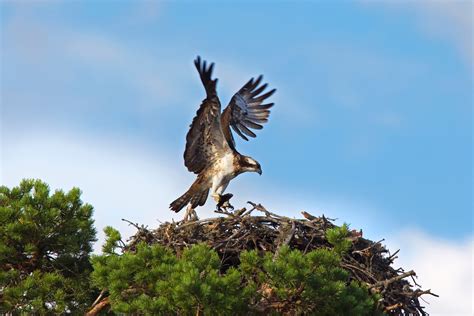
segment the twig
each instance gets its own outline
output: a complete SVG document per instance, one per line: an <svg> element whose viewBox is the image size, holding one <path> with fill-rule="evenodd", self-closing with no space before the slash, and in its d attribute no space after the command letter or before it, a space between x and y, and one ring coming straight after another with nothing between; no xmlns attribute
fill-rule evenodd
<svg viewBox="0 0 474 316"><path fill-rule="evenodd" d="M234 216L241 216L246 212L246 208L244 208L246 207L242 208L234 212Z"/></svg>
<svg viewBox="0 0 474 316"><path fill-rule="evenodd" d="M411 276L411 278L413 282L416 286L421 287L416 281L415 278L415 276Z"/></svg>
<svg viewBox="0 0 474 316"><path fill-rule="evenodd" d="M392 278L385 280L376 282L376 283L369 287L369 289L370 289L382 286L385 288L389 287L387 286L394 282L400 280L409 276L414 276L417 274L412 270L409 271L404 273L396 276Z"/></svg>
<svg viewBox="0 0 474 316"><path fill-rule="evenodd" d="M197 221L187 222L175 227L176 231L177 230L184 228L188 226L199 225L209 222L212 222L218 220L223 219L223 217L214 217L216 218L211 218L199 220Z"/></svg>
<svg viewBox="0 0 474 316"><path fill-rule="evenodd" d="M307 244L304 250L303 254L306 254L308 249L309 249L310 246L314 239L314 235L312 235L310 240Z"/></svg>
<svg viewBox="0 0 474 316"><path fill-rule="evenodd" d="M356 250L352 251L353 254L357 254L355 253L362 255L369 250L382 242L386 240L384 239L382 239L374 243L368 247L365 248L361 250Z"/></svg>
<svg viewBox="0 0 474 316"><path fill-rule="evenodd" d="M91 308L92 308L99 303L99 302L102 298L105 293L106 293L107 289L103 289L98 296L91 306Z"/></svg>
<svg viewBox="0 0 474 316"><path fill-rule="evenodd" d="M385 307L385 311L389 312L395 309L399 308L403 306L403 303L398 303Z"/></svg>
<svg viewBox="0 0 474 316"><path fill-rule="evenodd" d="M438 297L440 296L436 294L431 292L431 289L427 289L429 290L415 290L415 292L414 293L416 297L418 297L422 295L431 295L437 297Z"/></svg>
<svg viewBox="0 0 474 316"><path fill-rule="evenodd" d="M103 299L97 304L88 312L84 315L89 316L94 316L100 313L102 310L103 309L110 304L109 298L107 297Z"/></svg>
<svg viewBox="0 0 474 316"><path fill-rule="evenodd" d="M138 224L139 223L134 223L126 219L124 219L122 218L121 220L126 222L133 226L138 230L146 229L147 228L142 226L141 228Z"/></svg>
<svg viewBox="0 0 474 316"><path fill-rule="evenodd" d="M397 257L395 256L399 253L400 249L399 249L396 251L388 257L388 261L389 259L392 263Z"/></svg>
<svg viewBox="0 0 474 316"><path fill-rule="evenodd" d="M301 214L307 219L311 221L313 220L317 220L318 218L305 211L302 211Z"/></svg>
<svg viewBox="0 0 474 316"><path fill-rule="evenodd" d="M292 226L290 232L288 233L283 241L278 247L274 254L273 259L275 261L278 256L282 246L287 245L289 244L295 233L296 229L295 221L292 221Z"/></svg>
<svg viewBox="0 0 474 316"><path fill-rule="evenodd" d="M213 211L215 212L214 213L222 214L230 216L234 216L235 215L231 212L226 211L221 209L222 210L217 209Z"/></svg>

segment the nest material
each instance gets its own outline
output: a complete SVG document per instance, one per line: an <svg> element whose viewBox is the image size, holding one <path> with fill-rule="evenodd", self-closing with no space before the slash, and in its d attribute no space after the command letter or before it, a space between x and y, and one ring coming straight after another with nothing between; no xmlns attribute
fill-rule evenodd
<svg viewBox="0 0 474 316"><path fill-rule="evenodd" d="M164 223L154 230L149 230L145 227L129 222L139 230L129 241L125 251L133 251L139 242L145 242L149 244L158 244L171 248L179 255L185 247L199 243L205 243L217 251L222 260L222 268L224 272L229 266L238 266L240 253L245 250L257 249L263 251L270 251L277 255L281 245L287 245L292 249L298 249L305 253L314 249L332 247L326 237L326 230L335 227L333 220L323 216L317 217L305 212L301 212L305 219L295 219L275 214L265 209L262 205L249 202L251 209L242 208L233 212L215 211L225 216L192 221L168 222ZM380 306L388 315L427 315L420 303L419 298L423 295L429 295L438 296L429 290L421 290L415 279L416 275L413 270L405 271L401 268L395 269L391 266L396 258L398 251L392 254L380 243L384 240L376 242L371 241L362 237L362 231L352 230L348 237L352 243L351 249L342 257L341 266L350 273L351 278L367 285L370 291L381 295ZM255 211L263 212L261 216L251 215ZM414 286L406 279L410 277Z"/></svg>

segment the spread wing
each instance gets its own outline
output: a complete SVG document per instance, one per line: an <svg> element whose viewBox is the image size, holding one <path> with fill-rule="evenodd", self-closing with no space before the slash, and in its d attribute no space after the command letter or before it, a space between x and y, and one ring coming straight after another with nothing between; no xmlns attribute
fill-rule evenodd
<svg viewBox="0 0 474 316"><path fill-rule="evenodd" d="M190 172L199 173L212 163L216 159L223 156L230 148L223 134L220 121L221 117L220 113L221 107L216 91L216 87L217 79L211 78L214 65L212 62L207 68L206 61L201 62L199 55L194 62L206 91L207 96L202 102L193 120L186 137L186 148L184 154L185 165Z"/></svg>
<svg viewBox="0 0 474 316"><path fill-rule="evenodd" d="M253 77L233 96L229 104L224 111L222 115L221 122L223 132L230 146L235 149L235 143L230 131L230 127L240 136L247 141L249 137L257 137L252 129L257 130L264 128L261 124L267 122L270 113L270 109L275 103L269 103L263 104L265 100L271 96L276 90L275 88L263 94L268 84L260 85L263 76L259 76L255 81Z"/></svg>

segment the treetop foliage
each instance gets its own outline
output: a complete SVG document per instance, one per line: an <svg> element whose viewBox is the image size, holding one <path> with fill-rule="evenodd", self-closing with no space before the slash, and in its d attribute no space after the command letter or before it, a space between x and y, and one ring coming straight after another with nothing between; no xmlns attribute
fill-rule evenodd
<svg viewBox="0 0 474 316"><path fill-rule="evenodd" d="M89 284L88 278L92 268L89 257L96 234L92 217L93 209L91 205L83 203L80 198L81 192L76 187L66 193L60 190L51 193L48 185L39 180L23 180L18 187L10 189L4 186L0 188L0 313L11 311L26 312L41 312L52 311L59 312L85 310L93 293Z"/></svg>

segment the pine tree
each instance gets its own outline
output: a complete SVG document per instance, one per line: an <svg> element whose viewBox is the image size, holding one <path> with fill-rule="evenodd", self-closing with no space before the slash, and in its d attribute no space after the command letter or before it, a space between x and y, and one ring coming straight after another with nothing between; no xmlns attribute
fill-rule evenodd
<svg viewBox="0 0 474 316"><path fill-rule="evenodd" d="M81 192L76 187L66 193L59 190L51 194L48 185L39 180L23 180L19 186L11 189L4 186L0 186L0 313L53 313L82 312L89 307L96 291L91 287L89 278L92 268L89 259L96 233L92 217L93 209L91 205L83 203L80 198Z"/></svg>

